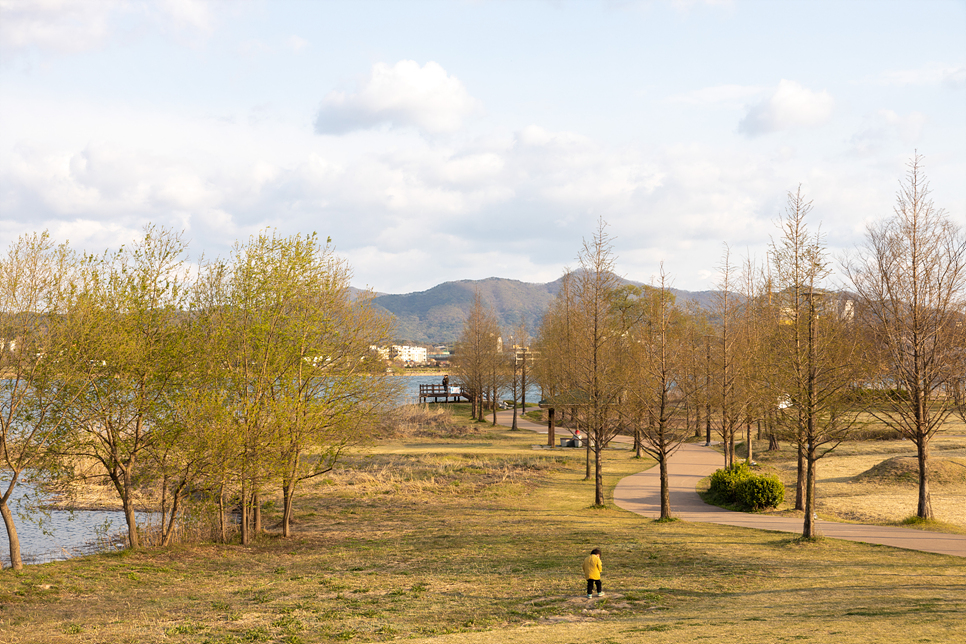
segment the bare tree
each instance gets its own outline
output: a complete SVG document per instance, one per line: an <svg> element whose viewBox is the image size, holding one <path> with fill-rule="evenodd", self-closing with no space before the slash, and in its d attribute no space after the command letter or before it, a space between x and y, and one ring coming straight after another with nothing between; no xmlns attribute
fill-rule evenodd
<svg viewBox="0 0 966 644"><path fill-rule="evenodd" d="M595 505L604 505L603 485L602 450L619 431L618 407L622 390L619 359L622 330L617 327L613 304L615 291L619 285L619 280L613 271L614 261L610 239L605 230L606 224L601 220L591 242L585 241L580 257L581 270L575 275L573 322L577 331L574 335L575 361L574 383L582 401L582 408L589 441L587 448L593 452L595 484Z"/></svg>
<svg viewBox="0 0 966 644"><path fill-rule="evenodd" d="M494 379L493 372L497 367L498 354L497 347L499 336L499 327L494 314L483 302L481 294L477 291L474 297L474 303L465 321L461 335L456 346L456 354L454 358L455 377L465 391L470 393L473 410L472 417L483 421L483 398L489 392Z"/></svg>
<svg viewBox="0 0 966 644"><path fill-rule="evenodd" d="M628 365L625 383L625 401L634 411L629 415L636 420L636 431L640 436L640 448L658 461L661 484L661 519L671 519L670 492L668 474L669 459L690 436L691 431L686 421L685 411L695 390L680 384L687 379L689 356L687 318L676 306L662 265L659 283L654 287L629 287L636 296L636 313L629 316L627 332L621 336L627 341L624 352Z"/></svg>
<svg viewBox="0 0 966 644"><path fill-rule="evenodd" d="M858 417L850 408L848 395L851 387L862 374L863 360L849 313L839 305L839 296L822 288L830 272L820 235L810 233L805 222L812 205L803 198L800 187L796 193L789 193L785 215L780 222L783 235L771 245L771 265L778 291L772 296L777 305L769 310L773 311L771 365L763 371L771 396L780 399L785 425L790 426L799 446L799 455L804 458L804 515L803 536L810 538L818 535L815 522L817 463L843 441Z"/></svg>
<svg viewBox="0 0 966 644"><path fill-rule="evenodd" d="M868 226L865 243L847 263L846 271L858 296L860 317L881 350L882 371L879 375L879 386L897 390L872 412L878 419L899 432L916 445L919 470L918 518L933 518L928 477L929 442L955 408L955 399L947 393L961 373L954 368L961 364L964 342L963 315L966 292L966 234L942 209L935 206L930 196L929 184L922 169L922 156L917 154L909 163L905 181L901 181L892 218Z"/></svg>
<svg viewBox="0 0 966 644"><path fill-rule="evenodd" d="M754 400L749 373L750 357L747 353L747 335L748 327L746 299L740 296L739 289L743 281L731 261L730 249L726 246L719 270L719 279L714 305L711 313L714 323L715 337L711 344L712 373L714 392L712 399L719 418L718 432L723 440L725 468L735 464L735 437L740 425L745 419Z"/></svg>
<svg viewBox="0 0 966 644"><path fill-rule="evenodd" d="M535 364L533 376L540 385L545 399L549 401L548 416L548 445L553 447L555 439L556 412L560 409L561 415L569 408L560 406L564 395L568 395L575 391L574 377L576 357L574 319L572 315L574 274L568 270L561 279L561 285L559 290L542 319L538 333L537 345L540 358ZM572 413L575 408L569 407Z"/></svg>

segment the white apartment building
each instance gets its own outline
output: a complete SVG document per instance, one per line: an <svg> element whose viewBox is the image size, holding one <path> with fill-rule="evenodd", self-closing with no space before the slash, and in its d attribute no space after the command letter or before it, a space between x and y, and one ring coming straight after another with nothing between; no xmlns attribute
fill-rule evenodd
<svg viewBox="0 0 966 644"><path fill-rule="evenodd" d="M397 360L406 363L425 364L427 361L427 349L423 347L410 346L406 345L393 345L390 347L377 347L373 346L369 348L376 352L380 358L388 360Z"/></svg>
<svg viewBox="0 0 966 644"><path fill-rule="evenodd" d="M392 359L404 362L410 362L418 364L423 364L427 362L427 349L423 347L419 347L404 345L392 345L390 353Z"/></svg>

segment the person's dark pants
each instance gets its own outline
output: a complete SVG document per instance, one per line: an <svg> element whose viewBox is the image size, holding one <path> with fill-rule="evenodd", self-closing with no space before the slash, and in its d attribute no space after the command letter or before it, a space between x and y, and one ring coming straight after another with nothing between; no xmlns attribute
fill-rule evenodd
<svg viewBox="0 0 966 644"><path fill-rule="evenodd" d="M602 587L601 580L599 579L595 580L591 579L587 579L587 595L592 594L595 586L597 594L600 594Z"/></svg>

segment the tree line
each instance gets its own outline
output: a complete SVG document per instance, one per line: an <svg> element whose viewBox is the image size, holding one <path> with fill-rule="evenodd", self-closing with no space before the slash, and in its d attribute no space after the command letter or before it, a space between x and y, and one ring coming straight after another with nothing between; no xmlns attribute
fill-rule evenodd
<svg viewBox="0 0 966 644"><path fill-rule="evenodd" d="M753 457L753 434L768 439L769 449L778 449L779 440L793 441L799 455L795 507L804 512L803 536L815 537L816 465L858 427L876 421L914 443L919 463L918 517L932 519L928 476L929 442L954 412L966 419L966 234L932 199L918 154L900 184L893 215L869 225L862 245L839 261L847 283L833 283L834 265L820 230L811 223L812 204L799 189L789 193L764 263L747 259L736 266L726 246L719 268L715 302L708 310L677 304L664 266L652 286L627 285L614 272L616 258L603 220L591 240L584 243L576 270L568 271L537 332L532 378L541 385L546 404L587 434L586 476L595 480L595 504L604 504L601 451L617 434L631 435L637 457L647 453L657 461L661 476L661 518L671 517L667 460L686 440L703 437L710 444L713 431L723 444L725 468L737 465L736 440L744 436L749 464ZM493 400L509 380L500 374L499 327L478 297L458 344L458 375L467 391L491 393L474 397L474 415L482 419L482 399Z"/></svg>
<svg viewBox="0 0 966 644"><path fill-rule="evenodd" d="M288 537L299 483L330 470L343 450L371 436L380 410L391 399L392 387L371 347L391 340L391 320L373 307L369 296L352 299L349 267L314 234L284 237L267 231L234 246L228 258L189 264L185 239L175 231L149 226L135 244L99 255L78 253L42 232L21 236L0 261L0 506L8 537L12 568L21 569L22 562L11 500L17 485L25 479L49 489L71 490L74 483L106 483L114 490L125 515L128 546L136 549L144 542L134 514L139 507L156 510L158 543L168 545L192 524L210 532L205 537L227 541L238 531L244 545L262 530L261 503L269 487L282 491L282 533Z"/></svg>

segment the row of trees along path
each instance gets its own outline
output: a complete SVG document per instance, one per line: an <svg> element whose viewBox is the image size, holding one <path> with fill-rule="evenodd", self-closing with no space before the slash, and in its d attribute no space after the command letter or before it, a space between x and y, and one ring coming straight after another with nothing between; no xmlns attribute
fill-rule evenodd
<svg viewBox="0 0 966 644"><path fill-rule="evenodd" d="M667 500L674 509L674 517L690 522L709 523L788 533L801 533L802 520L794 517L770 517L759 514L730 511L705 503L696 491L697 484L720 466L722 454L701 444L685 443L668 459L667 470L668 475ZM826 537L935 553L966 557L966 535L939 533L908 528L840 523L818 519L815 524L819 534ZM665 498L661 471L656 467L620 480L612 493L614 502L620 508L650 518L659 518ZM547 433L547 426L524 419L518 421L519 428L543 434ZM498 424L510 427L512 423L512 412L502 410L498 415ZM613 442L629 445L633 439L626 436L616 436Z"/></svg>
<svg viewBox="0 0 966 644"><path fill-rule="evenodd" d="M630 285L616 276L611 240L602 219L592 240L583 244L577 270L567 271L538 331L532 375L541 386L548 405L589 436L585 477L595 479L594 504L604 504L601 450L617 436L628 436L637 455L648 454L658 462L661 517L671 517L669 460L692 438L703 435L710 445L713 430L724 445L723 466L734 466L736 437L745 432L750 463L753 430L768 436L770 449L778 449L780 439L794 442L798 456L795 508L803 512L802 534L815 537L818 463L857 428L877 425L891 428L916 446L919 464L919 518L932 518L928 481L929 442L952 414L966 415L966 233L930 200L920 156L915 157L899 190L893 215L869 226L865 243L841 263L850 284L832 284L833 266L819 230L808 225L813 205L798 188L789 194L765 263L757 265L750 258L737 268L725 247L714 304L708 310L678 306L663 266L652 286ZM496 373L496 361L478 370L472 381L467 357L477 345L498 362L500 329L477 296L474 312L466 321L458 355L461 378L473 391L485 390L485 373ZM490 379L490 401L497 398L499 382Z"/></svg>

